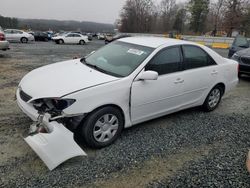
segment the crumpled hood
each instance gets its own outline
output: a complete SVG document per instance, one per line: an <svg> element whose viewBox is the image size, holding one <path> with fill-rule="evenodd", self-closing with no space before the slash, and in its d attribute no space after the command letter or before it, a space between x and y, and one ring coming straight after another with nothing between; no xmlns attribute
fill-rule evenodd
<svg viewBox="0 0 250 188"><path fill-rule="evenodd" d="M26 75L24 77L21 81L19 85L24 92L32 97L32 99L56 97L61 97L70 93L80 90L98 85L109 82L119 79L119 78L108 75L93 69L81 63L80 59L76 59L49 65L36 69L30 72Z"/></svg>
<svg viewBox="0 0 250 188"><path fill-rule="evenodd" d="M246 56L250 57L250 48L246 48L246 49L241 50L236 53L240 56Z"/></svg>

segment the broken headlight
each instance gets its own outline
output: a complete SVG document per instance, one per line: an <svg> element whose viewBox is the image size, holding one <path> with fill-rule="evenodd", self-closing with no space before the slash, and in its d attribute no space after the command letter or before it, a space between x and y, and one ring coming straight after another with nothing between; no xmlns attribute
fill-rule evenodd
<svg viewBox="0 0 250 188"><path fill-rule="evenodd" d="M40 112L51 112L49 111L59 112L65 109L73 104L76 100L74 99L68 99L52 98L49 98L45 99L39 99L34 101L33 104L34 108L38 110Z"/></svg>

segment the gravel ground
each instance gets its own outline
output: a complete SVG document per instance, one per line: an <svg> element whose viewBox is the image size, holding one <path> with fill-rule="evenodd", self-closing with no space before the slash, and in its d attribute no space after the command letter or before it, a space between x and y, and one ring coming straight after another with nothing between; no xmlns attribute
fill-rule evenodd
<svg viewBox="0 0 250 188"><path fill-rule="evenodd" d="M51 172L46 167L37 156L22 139L22 135L26 133L31 122L18 108L13 98L16 87L21 78L29 71L40 66L58 61L70 59L75 56L83 56L103 46L103 41L94 41L86 46L68 45L56 45L52 43L12 44L10 51L0 54L0 149L0 187L118 187L250 187L250 179L245 167L246 153L250 145L249 133L250 127L250 78L246 77L241 80L237 88L224 97L218 109L210 113L206 113L197 108L190 109L144 123L124 131L120 139L109 147L99 150L91 150L82 146L84 150L88 153L88 157L78 157L67 161ZM227 50L216 50L222 55L227 56Z"/></svg>

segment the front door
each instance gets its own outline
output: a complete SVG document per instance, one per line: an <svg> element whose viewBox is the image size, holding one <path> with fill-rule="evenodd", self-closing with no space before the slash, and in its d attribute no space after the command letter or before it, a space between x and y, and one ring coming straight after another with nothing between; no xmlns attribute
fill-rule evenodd
<svg viewBox="0 0 250 188"><path fill-rule="evenodd" d="M145 71L150 70L158 72L159 76L157 80L136 80L132 83L131 98L131 119L133 124L148 120L177 110L181 105L180 101L182 90L182 86L183 82L182 73L180 70L180 64L182 60L181 52L179 46L174 46L176 47L167 48L160 51L148 64L145 68Z"/></svg>

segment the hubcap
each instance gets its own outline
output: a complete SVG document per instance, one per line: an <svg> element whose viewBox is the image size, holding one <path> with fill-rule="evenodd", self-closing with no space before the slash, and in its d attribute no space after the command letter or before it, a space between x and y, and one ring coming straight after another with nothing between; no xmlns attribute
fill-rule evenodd
<svg viewBox="0 0 250 188"><path fill-rule="evenodd" d="M119 124L118 119L115 115L111 114L106 114L99 118L95 124L93 131L93 134L96 141L101 142L106 142L112 139L115 135L118 129Z"/></svg>
<svg viewBox="0 0 250 188"><path fill-rule="evenodd" d="M208 103L211 108L214 108L218 103L220 99L220 94L221 96L220 90L216 88L217 89L215 89L210 93Z"/></svg>

